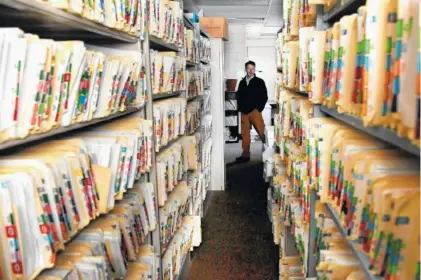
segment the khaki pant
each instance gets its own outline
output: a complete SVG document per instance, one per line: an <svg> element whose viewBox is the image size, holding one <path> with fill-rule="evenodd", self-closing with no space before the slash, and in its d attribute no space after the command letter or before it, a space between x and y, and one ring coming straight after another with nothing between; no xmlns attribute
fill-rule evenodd
<svg viewBox="0 0 421 280"><path fill-rule="evenodd" d="M250 155L250 145L251 141L250 130L250 125L254 125L253 126L257 132L262 141L265 142L265 126L263 118L261 112L260 112L256 109L253 110L253 111L247 114L241 114L241 128L242 142L243 156L245 156L249 157Z"/></svg>

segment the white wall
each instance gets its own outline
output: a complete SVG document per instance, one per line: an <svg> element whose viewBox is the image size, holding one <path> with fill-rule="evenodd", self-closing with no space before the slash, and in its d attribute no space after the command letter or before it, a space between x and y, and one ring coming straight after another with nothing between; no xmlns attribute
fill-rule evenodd
<svg viewBox="0 0 421 280"><path fill-rule="evenodd" d="M244 70L244 64L248 59L247 51L247 47L252 46L272 46L275 48L276 37L262 37L254 33L255 29L252 25L244 23L229 23L228 31L229 33L229 41L225 42L225 76L228 78L239 78L245 75Z"/></svg>
<svg viewBox="0 0 421 280"><path fill-rule="evenodd" d="M225 76L228 78L239 78L238 76L239 74L244 75L244 64L246 60L246 26L243 24L229 24L228 30L229 34L229 41L225 42Z"/></svg>

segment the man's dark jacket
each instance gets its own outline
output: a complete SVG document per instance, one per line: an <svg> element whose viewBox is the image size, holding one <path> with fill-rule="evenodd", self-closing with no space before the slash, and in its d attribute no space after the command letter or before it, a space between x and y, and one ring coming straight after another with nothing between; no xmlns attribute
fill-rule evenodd
<svg viewBox="0 0 421 280"><path fill-rule="evenodd" d="M267 89L264 80L255 76L250 80L248 86L246 80L246 76L240 81L239 86L237 91L238 105L238 111L242 113L247 114L251 112L256 109L260 112L262 112L268 100Z"/></svg>

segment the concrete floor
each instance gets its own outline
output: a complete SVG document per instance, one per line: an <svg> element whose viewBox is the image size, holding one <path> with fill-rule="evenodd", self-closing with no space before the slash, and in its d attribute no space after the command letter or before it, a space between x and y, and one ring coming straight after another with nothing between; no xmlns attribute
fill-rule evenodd
<svg viewBox="0 0 421 280"><path fill-rule="evenodd" d="M252 144L252 160L248 163L228 166L226 171L227 177L226 191L210 192L205 207L206 211L202 224L203 241L201 246L195 249L191 256L191 262L185 268L181 279L198 280L252 279L261 280L278 279L278 247L274 245L271 225L266 212L267 191L268 185L263 179L263 166L261 161L262 149L262 144L258 142ZM241 143L236 144L226 144L225 159L226 163L233 162L241 153Z"/></svg>

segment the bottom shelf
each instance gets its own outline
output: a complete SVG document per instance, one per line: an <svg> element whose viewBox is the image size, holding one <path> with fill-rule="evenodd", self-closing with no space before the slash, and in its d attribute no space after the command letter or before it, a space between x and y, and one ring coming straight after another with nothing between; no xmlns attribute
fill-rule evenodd
<svg viewBox="0 0 421 280"><path fill-rule="evenodd" d="M353 253L355 258L359 260L360 264L361 267L367 279L374 280L379 280L384 278L382 277L373 275L370 270L368 266L370 263L369 257L365 254L358 248L359 244L358 243L354 241L348 240L348 244L351 249ZM340 219L335 211L330 205L326 204L324 205L334 221L338 229L342 236L342 237L347 238L346 230L342 227Z"/></svg>

